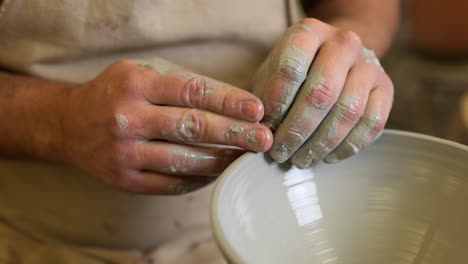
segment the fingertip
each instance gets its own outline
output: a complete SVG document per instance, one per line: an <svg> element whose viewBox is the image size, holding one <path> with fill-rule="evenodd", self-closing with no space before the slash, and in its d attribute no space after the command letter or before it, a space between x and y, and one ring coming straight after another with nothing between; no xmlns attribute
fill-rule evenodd
<svg viewBox="0 0 468 264"><path fill-rule="evenodd" d="M243 114L247 119L249 121L258 122L263 118L264 112L264 107L260 100L256 99L257 100L246 100L241 102L241 110Z"/></svg>
<svg viewBox="0 0 468 264"><path fill-rule="evenodd" d="M251 150L259 152L264 152L268 151L271 147L273 143L273 135L270 129L264 125L260 125L260 127L257 127L249 131L246 135L247 142L249 145Z"/></svg>
<svg viewBox="0 0 468 264"><path fill-rule="evenodd" d="M284 144L280 144L274 143L276 144L273 144L269 151L269 155L277 162L279 163L283 163L287 161L290 157L288 149L288 146Z"/></svg>
<svg viewBox="0 0 468 264"><path fill-rule="evenodd" d="M330 154L326 157L325 157L323 161L328 164L333 164L338 162L342 159L339 159L337 154L336 153L332 153Z"/></svg>
<svg viewBox="0 0 468 264"><path fill-rule="evenodd" d="M291 157L291 161L297 168L301 169L305 169L310 168L315 161L316 160L311 160L305 157L297 155L297 152L295 156L294 154L292 158Z"/></svg>
<svg viewBox="0 0 468 264"><path fill-rule="evenodd" d="M274 138L272 131L267 127L265 127L265 148L264 152L270 150L273 144Z"/></svg>

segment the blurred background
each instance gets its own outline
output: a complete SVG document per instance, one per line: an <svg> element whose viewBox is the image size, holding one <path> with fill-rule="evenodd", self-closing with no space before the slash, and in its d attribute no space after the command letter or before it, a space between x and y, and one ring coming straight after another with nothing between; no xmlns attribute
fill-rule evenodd
<svg viewBox="0 0 468 264"><path fill-rule="evenodd" d="M383 60L383 65L395 84L395 101L387 128L399 129L427 134L456 141L468 145L468 0L407 0L403 1L402 24L393 48Z"/></svg>

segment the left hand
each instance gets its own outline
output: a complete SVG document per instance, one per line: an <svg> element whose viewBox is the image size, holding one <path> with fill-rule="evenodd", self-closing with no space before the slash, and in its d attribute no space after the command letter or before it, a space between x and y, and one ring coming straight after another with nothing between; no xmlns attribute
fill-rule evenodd
<svg viewBox="0 0 468 264"><path fill-rule="evenodd" d="M265 104L265 116L264 121L270 128L277 129L274 135L274 143L269 153L277 162L284 162L292 157L292 163L301 168L310 167L322 160L331 163L347 158L357 153L377 138L382 132L390 111L393 100L393 84L381 66L374 52L364 47L358 35L350 31L346 31L312 18L308 18L289 28L256 74L253 91Z"/></svg>

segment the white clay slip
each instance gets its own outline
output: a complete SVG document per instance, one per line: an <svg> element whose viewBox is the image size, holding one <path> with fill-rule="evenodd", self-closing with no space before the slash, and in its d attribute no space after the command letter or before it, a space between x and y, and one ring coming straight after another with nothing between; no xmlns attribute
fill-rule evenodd
<svg viewBox="0 0 468 264"><path fill-rule="evenodd" d="M126 116L122 114L117 114L115 118L116 118L117 126L118 124L119 131L121 135L125 135L127 132L129 124L128 125L128 120Z"/></svg>

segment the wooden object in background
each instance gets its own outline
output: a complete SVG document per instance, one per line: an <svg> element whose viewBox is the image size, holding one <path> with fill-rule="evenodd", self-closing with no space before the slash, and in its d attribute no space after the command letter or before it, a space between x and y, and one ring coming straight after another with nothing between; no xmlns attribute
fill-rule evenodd
<svg viewBox="0 0 468 264"><path fill-rule="evenodd" d="M468 55L468 0L412 0L410 6L410 14L412 33L412 39L416 47L426 52L439 55L449 55L453 56L460 55Z"/></svg>

